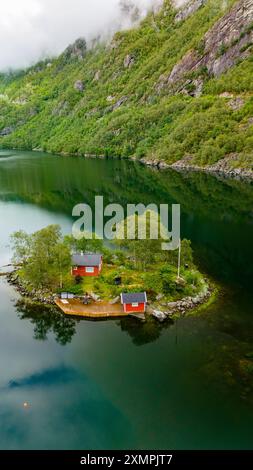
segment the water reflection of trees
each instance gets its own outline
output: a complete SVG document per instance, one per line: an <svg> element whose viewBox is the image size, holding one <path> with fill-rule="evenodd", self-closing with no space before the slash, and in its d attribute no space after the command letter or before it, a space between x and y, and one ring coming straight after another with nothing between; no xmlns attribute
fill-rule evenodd
<svg viewBox="0 0 253 470"><path fill-rule="evenodd" d="M93 208L95 195L100 194L104 196L104 203L117 202L123 205L140 202L147 204L151 202L156 204L177 202L181 204L183 214L188 215L197 214L215 221L228 221L252 223L252 213L253 191L252 185L230 178L218 178L209 174L199 173L179 173L171 170L160 172L135 164L124 161L114 160L74 159L70 158L62 159L47 155L36 155L36 165L32 162L33 154L20 152L19 164L13 165L10 172L9 166L1 165L0 172L1 200L4 196L8 200L12 198L33 203L41 207L70 215L75 204L85 201Z"/></svg>
<svg viewBox="0 0 253 470"><path fill-rule="evenodd" d="M47 340L48 334L53 333L57 342L62 345L70 343L76 332L76 324L82 321L88 321L85 319L71 318L64 315L53 306L49 306L37 304L23 300L19 300L16 304L18 315L21 320L29 320L34 328L34 339L43 341ZM122 332L126 332L131 338L135 345L140 346L158 340L163 331L168 328L173 324L172 320L169 320L164 323L161 323L154 319L149 317L147 321L141 321L132 317L128 317L117 320L117 324L121 329Z"/></svg>
<svg viewBox="0 0 253 470"><path fill-rule="evenodd" d="M173 324L173 320L167 320L166 322L162 323L152 318L148 318L146 322L133 318L127 317L123 318L117 322L123 332L125 332L130 336L132 340L135 345L140 346L149 343L154 342L158 340L163 331L168 328Z"/></svg>
<svg viewBox="0 0 253 470"><path fill-rule="evenodd" d="M37 305L20 300L16 304L18 315L21 320L29 320L34 327L34 338L37 340L46 340L49 333L52 332L55 336L56 341L62 345L70 343L76 332L76 320L65 316L59 312L58 312L56 308L52 306Z"/></svg>

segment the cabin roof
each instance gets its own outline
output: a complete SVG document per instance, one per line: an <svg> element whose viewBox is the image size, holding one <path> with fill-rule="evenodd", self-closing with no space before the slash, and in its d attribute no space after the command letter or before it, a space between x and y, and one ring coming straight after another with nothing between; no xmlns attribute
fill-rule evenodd
<svg viewBox="0 0 253 470"><path fill-rule="evenodd" d="M99 266L102 260L102 255L100 254L73 254L72 257L72 265L75 266L94 267Z"/></svg>
<svg viewBox="0 0 253 470"><path fill-rule="evenodd" d="M146 303L147 301L147 299L146 292L142 293L122 293L121 296L121 303L123 304L142 303Z"/></svg>

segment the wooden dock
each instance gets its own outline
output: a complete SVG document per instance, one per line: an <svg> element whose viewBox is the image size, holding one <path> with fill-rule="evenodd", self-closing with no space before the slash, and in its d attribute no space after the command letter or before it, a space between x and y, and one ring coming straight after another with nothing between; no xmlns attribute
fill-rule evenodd
<svg viewBox="0 0 253 470"><path fill-rule="evenodd" d="M90 318L97 319L119 317L125 317L129 315L124 312L122 305L118 303L116 304L111 304L108 302L93 302L92 304L84 305L80 300L76 299L66 299L68 300L60 299L56 299L55 302L60 309L67 315L78 316L86 318Z"/></svg>

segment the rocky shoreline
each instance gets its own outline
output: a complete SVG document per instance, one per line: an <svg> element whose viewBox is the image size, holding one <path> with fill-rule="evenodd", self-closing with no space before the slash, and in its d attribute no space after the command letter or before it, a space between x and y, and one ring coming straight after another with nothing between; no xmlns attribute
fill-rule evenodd
<svg viewBox="0 0 253 470"><path fill-rule="evenodd" d="M215 176L221 176L225 178L231 178L241 180L249 181L253 180L253 169L238 168L234 168L230 166L231 161L235 160L236 155L233 154L220 160L213 165L205 166L204 167L191 163L191 156L187 156L176 162L169 164L162 160L156 159L149 159L143 158L139 159L134 156L126 158L126 160L137 162L149 167L159 170L173 169L173 170L181 172L202 172L212 174ZM81 157L89 159L114 159L114 157L110 157L102 154L100 155L85 153L87 154L63 152L57 154L57 155L66 157ZM39 153L43 152L43 148L34 148L31 150ZM15 148L12 150L21 150Z"/></svg>
<svg viewBox="0 0 253 470"><path fill-rule="evenodd" d="M12 285L21 296L25 298L30 299L34 302L43 304L48 305L55 305L55 299L57 298L57 294L53 294L49 291L45 289L31 289L33 290L28 289L29 284L25 281L21 280L17 272L18 271L12 271L6 275L7 281L11 285Z"/></svg>
<svg viewBox="0 0 253 470"><path fill-rule="evenodd" d="M157 297L157 301L156 305L151 303L147 305L147 314L157 319L158 321L163 322L168 319L173 319L174 315L179 315L183 316L189 312L204 304L211 297L213 290L209 285L205 285L201 292L194 297L187 297L177 301L171 302L163 302L163 295L161 294ZM20 279L17 270L16 270L6 274L7 282L14 287L19 294L24 298L31 301L31 302L43 304L49 306L55 305L55 299L59 296L45 289L29 289L29 283Z"/></svg>
<svg viewBox="0 0 253 470"><path fill-rule="evenodd" d="M212 174L217 176L221 176L226 177L242 180L253 180L253 170L240 168L233 168L228 165L233 160L231 157L220 160L215 164L208 166L203 167L190 163L186 158L171 164L166 163L166 162L154 159L155 160L147 160L143 158L137 161L146 166L155 168L161 170L171 169L182 172L202 172ZM130 160L136 161L135 157Z"/></svg>
<svg viewBox="0 0 253 470"><path fill-rule="evenodd" d="M202 305L210 299L214 291L211 287L205 285L202 291L197 295L193 297L187 297L177 301L171 302L163 303L161 297L161 302L159 306L149 305L147 309L147 313L151 315L161 322L165 321L167 319L173 319L176 315L185 316L188 312L193 310Z"/></svg>

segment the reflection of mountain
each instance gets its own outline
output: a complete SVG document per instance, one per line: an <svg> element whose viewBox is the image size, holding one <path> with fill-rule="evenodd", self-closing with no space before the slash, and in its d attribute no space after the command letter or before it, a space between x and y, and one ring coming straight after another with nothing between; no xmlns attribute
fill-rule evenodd
<svg viewBox="0 0 253 470"><path fill-rule="evenodd" d="M34 373L28 376L23 377L19 379L14 379L9 382L7 388L12 389L20 389L28 387L44 387L66 384L76 379L78 375L74 369L62 366L60 367L43 370L39 372Z"/></svg>
<svg viewBox="0 0 253 470"><path fill-rule="evenodd" d="M70 366L65 366L59 363L52 367L38 369L31 373L24 372L20 377L16 377L0 389L2 407L0 413L1 424L0 435L0 449L14 449L81 449L85 447L94 449L99 447L108 448L112 440L118 448L123 440L130 444L133 437L131 426L121 410L106 396L92 377ZM27 407L23 406L27 401ZM110 432L107 431L110 425Z"/></svg>
<svg viewBox="0 0 253 470"><path fill-rule="evenodd" d="M222 180L210 175L199 173L180 174L174 171L160 172L146 168L141 165L117 160L91 160L67 157L56 157L45 155L38 155L27 152L7 159L0 164L0 196L2 200L10 200L17 199L33 203L55 211L63 211L70 215L73 205L82 202L86 202L93 206L95 195L104 195L106 205L110 202L118 202L125 206L127 203L142 202L146 204L150 202L157 203L181 203L184 214L208 215L209 219L225 221L252 221L253 190L251 185L238 181L226 179Z"/></svg>

